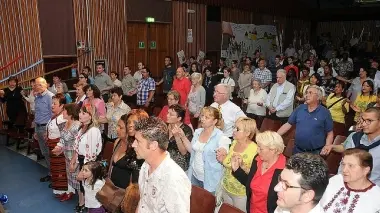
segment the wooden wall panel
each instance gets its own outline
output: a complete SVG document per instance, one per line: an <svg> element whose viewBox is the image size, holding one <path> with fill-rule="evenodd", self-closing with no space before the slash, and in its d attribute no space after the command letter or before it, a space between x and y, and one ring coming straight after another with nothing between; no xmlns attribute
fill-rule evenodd
<svg viewBox="0 0 380 213"><path fill-rule="evenodd" d="M127 29L126 6L124 0L73 0L76 41L85 41L90 47L90 51L86 53L82 50L77 52L78 56L78 65L80 70L87 65L91 67L94 73L94 60L99 59L107 59L108 63L108 71L116 71L122 74L123 67L127 62L128 49L127 46Z"/></svg>
<svg viewBox="0 0 380 213"><path fill-rule="evenodd" d="M0 67L4 66L16 58L21 55L21 58L4 70L0 71L0 80L16 73L26 68L42 59L42 52L40 32L37 3L37 0L30 0L26 1L22 0L2 0L0 7L0 32ZM40 64L29 70L21 74L16 76L20 81L26 80L32 78L42 75L43 71L43 63ZM29 82L21 83L22 86L27 86ZM0 86L5 86L8 82L3 82Z"/></svg>
<svg viewBox="0 0 380 213"><path fill-rule="evenodd" d="M76 55L76 44L75 35L73 7L72 0L38 0L39 16L41 32L42 44L43 53L44 57L49 56L71 56L71 57Z"/></svg>
<svg viewBox="0 0 380 213"><path fill-rule="evenodd" d="M253 20L253 13L249 11L244 11L232 8L228 8L222 7L221 10L221 21L231 22L235 23L244 24L251 24Z"/></svg>
<svg viewBox="0 0 380 213"><path fill-rule="evenodd" d="M206 51L206 19L207 21L206 12L206 5L183 2L172 1L172 6L173 19L172 26L172 39L174 43L173 52L173 56L177 57L175 53L183 49L187 58L191 56L197 56L200 50ZM193 43L187 43L187 30L192 28L193 34ZM188 13L187 10L190 9L196 12L194 13ZM178 59L175 59L175 64L178 65ZM215 33L216 35L221 34L216 32L207 32L210 33Z"/></svg>

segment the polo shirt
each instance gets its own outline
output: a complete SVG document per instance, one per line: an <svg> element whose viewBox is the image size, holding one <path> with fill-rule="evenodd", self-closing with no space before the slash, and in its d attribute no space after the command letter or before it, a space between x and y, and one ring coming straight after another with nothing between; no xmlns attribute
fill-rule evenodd
<svg viewBox="0 0 380 213"><path fill-rule="evenodd" d="M47 124L48 122L51 118L53 114L52 113L52 98L54 95L53 93L48 90L45 90L42 94L38 94L35 98L35 123L38 124Z"/></svg>
<svg viewBox="0 0 380 213"><path fill-rule="evenodd" d="M300 148L306 150L318 149L323 147L325 145L327 133L333 130L333 121L329 110L320 105L313 111L309 113L307 104L302 104L292 113L287 122L292 125L296 125L295 140L295 145Z"/></svg>

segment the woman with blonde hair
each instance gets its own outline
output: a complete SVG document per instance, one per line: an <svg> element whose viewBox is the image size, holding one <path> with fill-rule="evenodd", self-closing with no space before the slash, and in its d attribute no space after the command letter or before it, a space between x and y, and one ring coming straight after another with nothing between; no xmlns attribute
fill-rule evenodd
<svg viewBox="0 0 380 213"><path fill-rule="evenodd" d="M247 199L246 208L246 212L251 213L261 212L262 213L273 213L276 208L277 194L274 189L278 182L278 178L285 166L286 158L282 153L285 147L282 138L278 133L271 131L265 131L265 132L257 134L256 139L258 150L257 149L258 155L253 161L248 174L241 154L236 154L232 156L231 164L232 174L241 184L245 185Z"/></svg>
<svg viewBox="0 0 380 213"><path fill-rule="evenodd" d="M191 123L194 129L196 129L198 125L199 117L201 109L205 106L206 96L206 92L202 85L202 74L201 74L197 72L193 72L191 76L191 80L192 84L190 92L187 99L187 106L190 113L190 115Z"/></svg>
<svg viewBox="0 0 380 213"><path fill-rule="evenodd" d="M231 140L223 134L223 121L221 113L216 108L210 107L205 107L201 110L200 121L202 127L195 130L191 142L189 141L183 131L178 127L177 132L173 133L178 138L180 138L187 151L191 153L190 158L190 163L188 173L188 175L193 185L198 186L214 194L218 184L223 174L223 167L217 160L217 155L226 155L230 144Z"/></svg>
<svg viewBox="0 0 380 213"><path fill-rule="evenodd" d="M247 199L246 194L245 185L240 183L232 174L231 161L232 156L236 155L240 155L242 159L242 169L248 173L252 162L257 153L257 145L252 140L254 136L257 132L257 128L255 120L250 118L239 118L235 124L235 128L233 132L233 137L234 139L227 155L221 155L217 156L217 160L222 163L225 168L224 173L221 184L222 184L222 197L223 201L227 203L236 207L245 212Z"/></svg>

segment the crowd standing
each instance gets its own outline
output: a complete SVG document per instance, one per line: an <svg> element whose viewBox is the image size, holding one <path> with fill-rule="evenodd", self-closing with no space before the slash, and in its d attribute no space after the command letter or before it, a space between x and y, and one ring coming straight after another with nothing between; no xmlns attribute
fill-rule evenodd
<svg viewBox="0 0 380 213"><path fill-rule="evenodd" d="M115 71L107 72L102 64L96 64L96 74L93 78L91 68L87 66L82 69L75 85L76 97L71 97L66 84L59 76L54 75L51 87L42 76L31 81L32 90L26 93L18 84L17 77L8 78L9 87L0 91L0 100L6 104L10 128L24 124L27 111L24 100L30 104L29 113L34 115L35 138L48 167L48 173L39 181L52 183L48 186L62 203L73 198L77 193L78 203L74 212L148 212L188 213L191 209L190 202L193 185L204 189L216 197L218 207L223 203L228 203L244 212L257 213L290 212L294 213L341 212L380 212L379 198L380 194L380 77L379 64L376 58L349 58L355 44L338 53L327 42L318 44L332 51L319 54L308 44L297 50L290 44L283 55L279 55L269 68L262 53L256 51L253 58L247 57L229 62L223 57L216 68L208 57L198 62L191 56L188 63L175 68L171 56L164 57L165 67L156 82L144 62L139 62L137 70L132 74L132 67L126 66L122 72ZM337 174L329 174L329 167L324 158L333 152L343 155ZM167 102L161 104L161 111L157 113L156 89L160 85ZM283 154L289 143L284 137L293 131L294 146L289 157ZM261 130L264 122L278 122L281 126L275 130ZM104 146L112 143L112 156L108 159L103 159ZM346 142L334 145L334 138L338 135L347 136ZM362 60L359 67L353 63ZM123 73L123 78L119 80L119 73Z"/></svg>

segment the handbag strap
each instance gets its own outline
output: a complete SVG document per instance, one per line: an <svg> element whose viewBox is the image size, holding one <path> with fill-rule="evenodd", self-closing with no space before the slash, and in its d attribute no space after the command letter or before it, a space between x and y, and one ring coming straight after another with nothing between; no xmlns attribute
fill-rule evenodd
<svg viewBox="0 0 380 213"><path fill-rule="evenodd" d="M341 98L332 104L328 107L326 108L329 109L339 102L345 99L343 96L342 98Z"/></svg>
<svg viewBox="0 0 380 213"><path fill-rule="evenodd" d="M113 161L115 152L119 147L121 143L121 142L120 138L117 142L117 144L113 150L113 151L109 164L108 177L111 177L111 173L113 168Z"/></svg>

